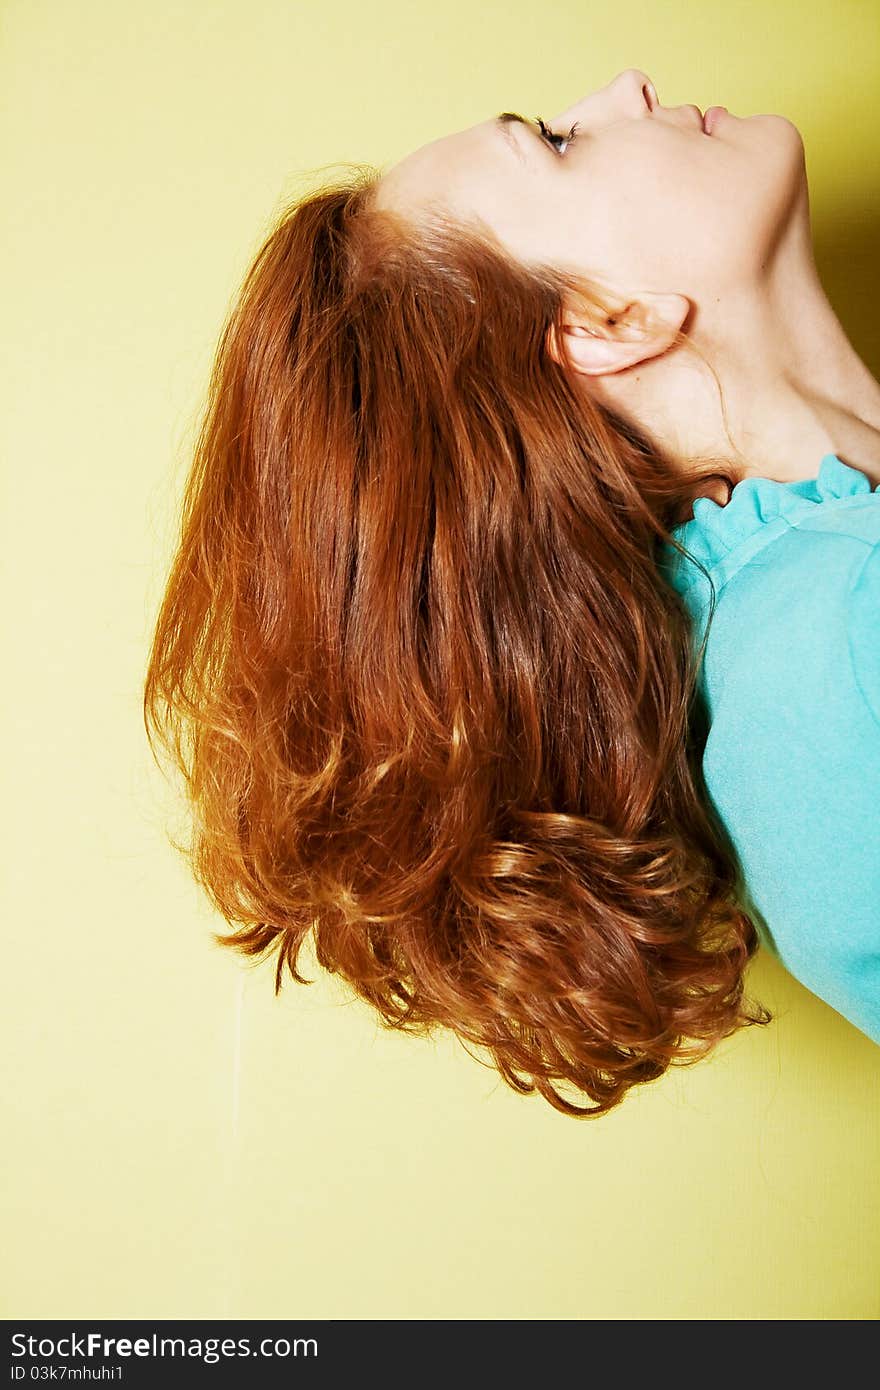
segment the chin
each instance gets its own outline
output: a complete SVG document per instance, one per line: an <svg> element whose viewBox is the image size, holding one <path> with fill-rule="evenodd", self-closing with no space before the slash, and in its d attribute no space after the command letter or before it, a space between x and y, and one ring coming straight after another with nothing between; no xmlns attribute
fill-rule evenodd
<svg viewBox="0 0 880 1390"><path fill-rule="evenodd" d="M788 117L776 114L761 115L754 119L762 123L758 138L767 165L772 166L771 181L775 188L777 201L787 204L806 183L806 163L804 142L800 130Z"/></svg>
<svg viewBox="0 0 880 1390"><path fill-rule="evenodd" d="M779 143L780 148L787 149L792 156L796 155L803 161L804 149L804 141L800 131L793 121L783 115L774 113L772 114L762 114L754 119L760 120L766 129L767 138Z"/></svg>

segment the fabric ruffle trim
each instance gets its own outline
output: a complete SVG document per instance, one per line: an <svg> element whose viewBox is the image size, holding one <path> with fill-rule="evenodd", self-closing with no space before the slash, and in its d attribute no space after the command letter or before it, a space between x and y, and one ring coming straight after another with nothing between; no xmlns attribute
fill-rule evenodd
<svg viewBox="0 0 880 1390"><path fill-rule="evenodd" d="M693 507L693 518L674 528L672 534L691 555L710 571L778 518L791 525L812 508L827 501L867 494L872 491L871 482L864 473L845 463L833 452L823 456L817 478L784 483L763 477L743 479L733 487L728 502L723 505L708 497L696 498ZM686 589L703 578L699 570L667 544L664 549L670 579L680 588ZM680 566L686 566L687 576L682 575ZM872 490L880 492L880 485Z"/></svg>

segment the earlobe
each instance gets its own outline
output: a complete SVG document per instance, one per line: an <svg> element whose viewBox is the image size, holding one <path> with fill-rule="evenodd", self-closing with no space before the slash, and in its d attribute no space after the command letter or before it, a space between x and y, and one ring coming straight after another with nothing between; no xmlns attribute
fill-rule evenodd
<svg viewBox="0 0 880 1390"><path fill-rule="evenodd" d="M682 295L649 293L644 299L631 300L621 309L607 315L604 326L594 329L577 310L566 312L560 331L555 324L548 334L548 352L560 365L584 375L595 376L612 374L664 353L672 343L690 308L690 301Z"/></svg>
<svg viewBox="0 0 880 1390"><path fill-rule="evenodd" d="M614 335L620 330L614 324L604 333L587 325L569 322L563 324L561 336L554 331L548 337L548 349L552 357L561 365L580 374L590 376L605 375L623 370L651 355L652 351L646 343L643 330L637 329L633 333L633 325L628 326L625 340Z"/></svg>

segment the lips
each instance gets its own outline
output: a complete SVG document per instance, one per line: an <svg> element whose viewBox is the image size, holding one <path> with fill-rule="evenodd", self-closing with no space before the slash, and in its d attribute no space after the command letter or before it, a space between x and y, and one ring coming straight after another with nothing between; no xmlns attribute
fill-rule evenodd
<svg viewBox="0 0 880 1390"><path fill-rule="evenodd" d="M727 108L723 106L711 106L705 113L702 124L704 132L708 135L711 135L716 124L720 117L727 113Z"/></svg>

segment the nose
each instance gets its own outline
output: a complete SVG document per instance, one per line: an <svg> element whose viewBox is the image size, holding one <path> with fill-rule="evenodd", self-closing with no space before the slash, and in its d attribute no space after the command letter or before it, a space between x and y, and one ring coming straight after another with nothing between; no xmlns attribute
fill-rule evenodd
<svg viewBox="0 0 880 1390"><path fill-rule="evenodd" d="M621 99L628 109L641 110L646 107L650 110L654 110L659 103L654 85L649 76L644 71L637 68L627 68L620 73L608 84L609 88L620 89Z"/></svg>
<svg viewBox="0 0 880 1390"><path fill-rule="evenodd" d="M646 104L651 111L660 109L671 112L691 113L689 123L702 130L703 124L703 112L695 104L685 104L675 107L662 107L651 79L643 70L631 68L623 71L609 83L609 87L620 88L622 92L622 98L628 109L642 110Z"/></svg>
<svg viewBox="0 0 880 1390"><path fill-rule="evenodd" d="M625 116L647 114L659 108L659 100L653 83L648 75L640 69L628 68L619 73L604 87L600 88L575 106L569 108L561 115L556 117L556 121L562 123L582 114L585 102L588 111L592 111L594 101L598 110L608 116Z"/></svg>

